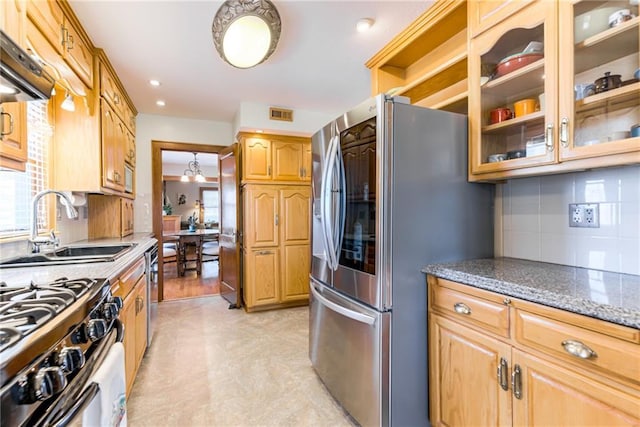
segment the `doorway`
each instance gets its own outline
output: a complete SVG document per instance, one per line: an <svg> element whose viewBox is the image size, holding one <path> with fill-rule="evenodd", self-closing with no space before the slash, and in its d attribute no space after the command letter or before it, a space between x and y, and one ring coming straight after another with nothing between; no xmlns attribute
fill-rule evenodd
<svg viewBox="0 0 640 427"><path fill-rule="evenodd" d="M196 227L209 233L216 225L215 216L212 212L212 208L215 204L211 199L218 187L219 177L217 170L217 153L225 147L208 145L157 141L152 141L152 215L153 231L159 243L159 301L195 297L215 294L219 293L218 269L220 264L215 258L210 262L201 261L195 245L187 244L181 246L188 258L198 259L181 272L178 263L180 256L171 257L170 249L163 253L164 243L170 244L180 240L175 236L163 236L163 223L173 222L173 228L186 229L190 225L188 220L191 216ZM204 180L195 181L194 159L203 172ZM163 158L182 159L174 164L163 164ZM206 210L201 194L207 194ZM188 176L187 182L183 182L183 174ZM171 211L170 217L166 216L166 211ZM212 155L216 155L216 159L212 160ZM215 168L211 167L215 162Z"/></svg>

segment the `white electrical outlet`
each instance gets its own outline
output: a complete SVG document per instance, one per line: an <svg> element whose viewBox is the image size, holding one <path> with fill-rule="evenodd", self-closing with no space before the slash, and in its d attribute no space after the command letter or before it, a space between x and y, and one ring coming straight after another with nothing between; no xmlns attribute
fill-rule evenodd
<svg viewBox="0 0 640 427"><path fill-rule="evenodd" d="M599 228L599 203L578 203L576 204L569 204L569 227L578 227Z"/></svg>

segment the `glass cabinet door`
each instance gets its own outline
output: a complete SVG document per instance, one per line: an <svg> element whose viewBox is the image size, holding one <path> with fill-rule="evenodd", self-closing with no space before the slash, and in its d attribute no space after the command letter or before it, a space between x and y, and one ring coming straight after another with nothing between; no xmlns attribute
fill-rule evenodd
<svg viewBox="0 0 640 427"><path fill-rule="evenodd" d="M559 2L560 23L573 24L573 30L559 33L559 71L562 78L559 83L559 144L561 160L583 158L636 151L640 151L640 93L640 61L639 57L640 21L637 2L633 1L589 1Z"/></svg>
<svg viewBox="0 0 640 427"><path fill-rule="evenodd" d="M557 114L557 26L557 2L541 1L533 3L471 40L469 52L469 105L471 174L499 173L514 169L554 163L558 160L556 120Z"/></svg>

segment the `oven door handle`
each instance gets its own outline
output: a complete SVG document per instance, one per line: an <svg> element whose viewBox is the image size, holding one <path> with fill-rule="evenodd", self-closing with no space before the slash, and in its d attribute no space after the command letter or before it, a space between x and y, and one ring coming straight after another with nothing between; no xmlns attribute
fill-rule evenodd
<svg viewBox="0 0 640 427"><path fill-rule="evenodd" d="M87 407L89 403L93 400L100 390L98 383L92 382L81 394L73 405L62 418L55 422L52 426L59 427L64 427L68 425L77 415Z"/></svg>

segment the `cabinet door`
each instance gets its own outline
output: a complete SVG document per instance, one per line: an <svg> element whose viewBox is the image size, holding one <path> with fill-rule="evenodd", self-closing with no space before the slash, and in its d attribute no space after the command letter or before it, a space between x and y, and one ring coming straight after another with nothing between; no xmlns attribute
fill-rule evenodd
<svg viewBox="0 0 640 427"><path fill-rule="evenodd" d="M289 142L271 141L273 160L273 179L285 181L300 181L303 177L303 147L301 143Z"/></svg>
<svg viewBox="0 0 640 427"><path fill-rule="evenodd" d="M311 181L312 173L312 148L311 144L304 143L303 146L303 181Z"/></svg>
<svg viewBox="0 0 640 427"><path fill-rule="evenodd" d="M124 300L123 308L118 315L124 326L124 340L123 342L125 350L125 369L127 396L129 396L135 377L137 365L136 360L136 327L136 298L135 293L133 290Z"/></svg>
<svg viewBox="0 0 640 427"><path fill-rule="evenodd" d="M0 27L14 42L23 47L25 47L26 15L26 0L5 0L0 3L0 9L2 12L0 15Z"/></svg>
<svg viewBox="0 0 640 427"><path fill-rule="evenodd" d="M517 1L503 0L476 0L467 2L468 8L468 13L469 33L470 37L474 37L489 28L493 27L501 21L526 5L533 0L521 0Z"/></svg>
<svg viewBox="0 0 640 427"><path fill-rule="evenodd" d="M244 295L247 308L261 305L274 304L280 301L279 283L280 279L279 274L279 252L277 248L267 248L269 249L251 250L245 252L245 277L246 283L244 289Z"/></svg>
<svg viewBox="0 0 640 427"><path fill-rule="evenodd" d="M435 425L458 426L511 426L511 396L508 369L510 365L511 347L493 338L431 313L429 317L430 349L430 390L431 422Z"/></svg>
<svg viewBox="0 0 640 427"><path fill-rule="evenodd" d="M69 21L65 19L65 21L62 32L63 42L64 56L66 60L77 75L89 88L93 88L93 55L92 48Z"/></svg>
<svg viewBox="0 0 640 427"><path fill-rule="evenodd" d="M129 130L125 130L125 162L129 163L131 166L135 166L136 154L135 137Z"/></svg>
<svg viewBox="0 0 640 427"><path fill-rule="evenodd" d="M279 246L279 234L278 232L280 220L278 213L278 207L279 195L278 190L268 186L251 185L247 185L244 190L245 202L245 220L244 241L245 247L251 248L264 247Z"/></svg>
<svg viewBox="0 0 640 427"><path fill-rule="evenodd" d="M147 306L146 283L146 275L143 275L140 279L137 286L134 290L135 294L135 347L136 367L136 371L139 366L146 349L147 339Z"/></svg>
<svg viewBox="0 0 640 427"><path fill-rule="evenodd" d="M101 126L102 140L103 186L119 191L124 191L124 150L123 146L125 139L125 132L124 127L119 119L114 113L113 109L107 105L105 101L101 100L102 121Z"/></svg>
<svg viewBox="0 0 640 427"><path fill-rule="evenodd" d="M37 26L41 33L49 42L59 55L63 55L62 36L62 30L64 22L64 14L57 2L46 0L28 0L27 7L27 13L31 21Z"/></svg>
<svg viewBox="0 0 640 427"><path fill-rule="evenodd" d="M243 179L271 179L271 142L268 140L256 138L247 138L244 145L243 166Z"/></svg>
<svg viewBox="0 0 640 427"><path fill-rule="evenodd" d="M640 424L640 397L637 391L632 395L609 386L610 382L595 381L576 372L564 369L559 366L542 360L518 350L513 351L513 369L519 369L514 380L521 390L521 398L514 398L513 419L514 425L523 426L538 426L567 425L582 426L590 425L597 426L636 426Z"/></svg>
<svg viewBox="0 0 640 427"><path fill-rule="evenodd" d="M13 102L11 103L1 103L0 108L0 155L1 165L24 171L26 162L28 158L27 131L26 124L26 102Z"/></svg>
<svg viewBox="0 0 640 427"><path fill-rule="evenodd" d="M285 188L280 191L280 210L281 216L280 221L282 232L282 240L283 244L310 244L310 188L306 186L295 186Z"/></svg>
<svg viewBox="0 0 640 427"><path fill-rule="evenodd" d="M640 66L640 16L609 29L606 17L620 8L620 3L612 1L598 2L580 1L576 2L559 2L560 20L563 24L563 31L559 33L560 40L559 63L561 79L559 83L559 123L560 127L559 142L561 160L568 160L635 152L635 162L640 161L640 136L632 137L630 131L633 125L640 123L640 82L629 79ZM607 73L620 76L620 80L627 80L629 84L620 87L595 85L596 81Z"/></svg>
<svg viewBox="0 0 640 427"><path fill-rule="evenodd" d="M287 245L283 246L282 266L281 270L282 290L281 301L283 302L308 299L309 290L310 252L309 244L302 245Z"/></svg>
<svg viewBox="0 0 640 427"><path fill-rule="evenodd" d="M487 174L492 178L511 176L509 171L527 167L554 164L558 161L557 139L557 68L557 2L540 1L531 3L526 7L470 41L469 56L469 113L470 163L471 175ZM544 111L537 106L541 94L546 98ZM526 55L522 54L527 47L541 50ZM489 79L485 84L480 83L482 76ZM527 102L528 108L515 108ZM539 43L536 48L531 42Z"/></svg>
<svg viewBox="0 0 640 427"><path fill-rule="evenodd" d="M121 237L129 235L133 233L133 201L129 199L121 198Z"/></svg>

